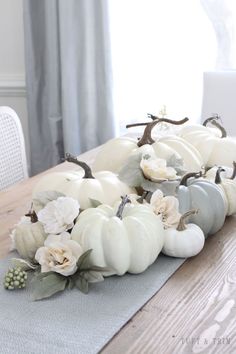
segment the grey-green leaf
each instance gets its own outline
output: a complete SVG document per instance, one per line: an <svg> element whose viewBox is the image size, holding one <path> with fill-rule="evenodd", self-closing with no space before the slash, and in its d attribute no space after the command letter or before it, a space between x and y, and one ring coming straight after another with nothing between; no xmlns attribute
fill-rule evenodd
<svg viewBox="0 0 236 354"><path fill-rule="evenodd" d="M89 198L92 208L95 208L102 204L100 201L92 198Z"/></svg>
<svg viewBox="0 0 236 354"><path fill-rule="evenodd" d="M142 158L142 154L141 153L139 154L133 155L128 158L127 162L122 168L119 173L119 178L125 183L131 187L137 187L141 186L142 182L143 182L144 178L142 171L140 167L140 163Z"/></svg>
<svg viewBox="0 0 236 354"><path fill-rule="evenodd" d="M16 258L12 258L11 261L13 265L13 267L19 267L24 271L32 270L36 270L38 266L39 265L34 264L29 261L23 260L25 259Z"/></svg>
<svg viewBox="0 0 236 354"><path fill-rule="evenodd" d="M33 278L32 283L33 288L32 297L33 300L39 300L50 297L55 294L65 289L67 281L67 278L60 275L56 273L50 272L51 273L46 273L46 275L44 276L40 276L41 273Z"/></svg>
<svg viewBox="0 0 236 354"><path fill-rule="evenodd" d="M84 273L84 277L88 282L89 283L94 283L104 281L104 277L103 276L100 272L94 271L88 271Z"/></svg>
<svg viewBox="0 0 236 354"><path fill-rule="evenodd" d="M177 174L182 176L183 175L187 172L186 171L184 168L184 162L182 158L178 158L174 153L167 161L167 165L168 167L172 167L176 170Z"/></svg>
<svg viewBox="0 0 236 354"><path fill-rule="evenodd" d="M40 207L42 208L46 206L49 202L57 199L60 197L65 197L65 194L62 193L57 191L44 191L38 193L36 198L33 199L34 206Z"/></svg>
<svg viewBox="0 0 236 354"><path fill-rule="evenodd" d="M80 256L80 257L77 262L77 266L79 270L88 269L90 266L90 255L92 251L92 249L90 249L88 250Z"/></svg>
<svg viewBox="0 0 236 354"><path fill-rule="evenodd" d="M89 285L87 280L82 274L76 279L75 284L78 289L85 294L87 294L89 290Z"/></svg>

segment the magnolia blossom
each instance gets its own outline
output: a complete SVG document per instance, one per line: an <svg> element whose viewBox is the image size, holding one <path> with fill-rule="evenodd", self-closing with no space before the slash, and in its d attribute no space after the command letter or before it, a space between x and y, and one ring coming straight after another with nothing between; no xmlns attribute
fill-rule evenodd
<svg viewBox="0 0 236 354"><path fill-rule="evenodd" d="M165 228L177 227L181 215L178 210L179 210L179 204L178 199L173 196L168 196L164 197L163 193L159 190L155 191L157 192L154 192L151 198L150 203L152 207L154 212L158 215L161 215L163 224Z"/></svg>
<svg viewBox="0 0 236 354"><path fill-rule="evenodd" d="M38 220L43 224L45 232L49 234L59 234L70 229L74 226L74 222L75 218L79 215L79 210L80 206L77 200L69 197L59 197L59 198L50 202L42 209L38 213Z"/></svg>
<svg viewBox="0 0 236 354"><path fill-rule="evenodd" d="M167 164L165 159L150 157L152 158L145 158L145 155L140 162L140 166L143 172L144 176L152 181L157 182L159 182L165 180L173 180L177 179L177 175L176 170L172 167L167 167Z"/></svg>
<svg viewBox="0 0 236 354"><path fill-rule="evenodd" d="M83 253L82 247L77 242L70 239L71 237L68 232L64 232L60 235L49 235L45 241L44 246L39 248L35 254L35 258L41 266L41 272L47 272L51 271L59 273L65 276L71 275L75 273L77 269L77 262L79 258Z"/></svg>

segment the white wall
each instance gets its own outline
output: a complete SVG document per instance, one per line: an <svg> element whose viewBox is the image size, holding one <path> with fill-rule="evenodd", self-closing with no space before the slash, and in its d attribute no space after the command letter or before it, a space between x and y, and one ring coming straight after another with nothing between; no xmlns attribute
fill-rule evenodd
<svg viewBox="0 0 236 354"><path fill-rule="evenodd" d="M23 0L0 0L0 106L6 105L12 107L17 113L21 120L25 137L27 154L29 157L28 121L27 118L26 97L25 76L24 53L23 13Z"/></svg>

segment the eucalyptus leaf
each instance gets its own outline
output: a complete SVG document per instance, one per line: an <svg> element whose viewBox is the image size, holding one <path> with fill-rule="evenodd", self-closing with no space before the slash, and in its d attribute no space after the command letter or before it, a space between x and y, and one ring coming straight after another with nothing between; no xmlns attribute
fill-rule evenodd
<svg viewBox="0 0 236 354"><path fill-rule="evenodd" d="M91 198L89 198L90 202L92 206L92 208L95 208L99 206L100 205L102 205L102 203L98 200Z"/></svg>
<svg viewBox="0 0 236 354"><path fill-rule="evenodd" d="M74 288L75 284L74 279L72 277L68 277L68 280L67 287L70 291L71 290Z"/></svg>
<svg viewBox="0 0 236 354"><path fill-rule="evenodd" d="M75 284L75 285L82 293L87 294L89 290L89 285L87 280L81 273L80 276L76 279Z"/></svg>
<svg viewBox="0 0 236 354"><path fill-rule="evenodd" d="M186 170L184 168L184 162L182 158L178 158L174 153L167 161L167 165L168 167L172 167L176 170L177 174L181 176L185 174L186 172Z"/></svg>
<svg viewBox="0 0 236 354"><path fill-rule="evenodd" d="M34 206L36 206L42 208L46 206L49 202L57 199L60 197L65 197L65 194L62 193L57 191L42 191L44 192L39 192L36 197L36 198L33 199Z"/></svg>
<svg viewBox="0 0 236 354"><path fill-rule="evenodd" d="M94 283L104 281L104 277L103 276L100 272L94 271L88 270L90 271L88 271L84 273L84 277L88 282L89 283Z"/></svg>
<svg viewBox="0 0 236 354"><path fill-rule="evenodd" d="M63 276L53 272L48 272L50 273L45 273L43 277L40 275L44 273L40 273L40 274L35 276L32 281L33 290L32 294L32 298L34 301L39 300L50 297L55 294L65 289L67 282L67 278Z"/></svg>
<svg viewBox="0 0 236 354"><path fill-rule="evenodd" d="M137 187L141 186L142 183L145 178L144 177L142 171L140 167L140 163L142 158L142 154L140 153L141 154L136 154L129 157L126 164L123 166L119 173L119 177L121 181L122 181L131 187Z"/></svg>
<svg viewBox="0 0 236 354"><path fill-rule="evenodd" d="M19 267L24 271L32 270L36 270L38 267L38 265L34 264L29 261L22 259L16 258L12 258L11 261L13 265L13 267Z"/></svg>
<svg viewBox="0 0 236 354"><path fill-rule="evenodd" d="M92 251L92 249L87 250L86 252L81 255L77 262L78 271L79 270L81 270L90 268L90 255Z"/></svg>

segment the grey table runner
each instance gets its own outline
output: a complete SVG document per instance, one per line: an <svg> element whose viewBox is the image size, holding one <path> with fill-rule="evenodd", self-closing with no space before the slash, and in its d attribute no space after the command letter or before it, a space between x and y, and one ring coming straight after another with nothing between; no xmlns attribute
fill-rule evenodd
<svg viewBox="0 0 236 354"><path fill-rule="evenodd" d="M104 282L91 285L89 294L85 295L76 290L66 291L46 300L35 302L30 301L29 290L17 291L10 292L0 287L0 354L90 354L97 353L142 306L157 292L174 272L183 264L184 260L160 256L154 264L145 272L139 275L126 275L122 277L108 277ZM0 282L2 283L4 275L9 265L9 258L0 262Z"/></svg>

